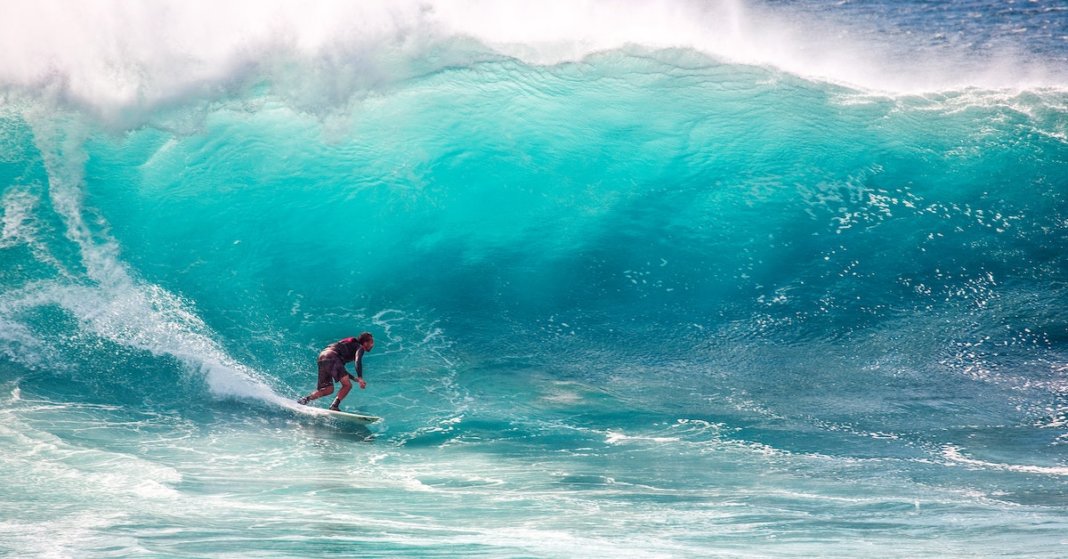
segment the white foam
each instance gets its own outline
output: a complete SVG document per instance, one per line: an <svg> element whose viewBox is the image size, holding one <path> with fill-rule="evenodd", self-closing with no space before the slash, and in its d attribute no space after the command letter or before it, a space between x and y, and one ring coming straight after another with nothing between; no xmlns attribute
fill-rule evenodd
<svg viewBox="0 0 1068 559"><path fill-rule="evenodd" d="M4 469L28 471L32 470L47 474L47 479L65 481L72 485L65 489L73 491L74 484L80 486L80 492L92 496L101 491L110 494L121 494L130 497L171 499L177 497L179 493L171 487L181 481L181 474L173 468L130 455L70 445L51 433L36 429L30 424L21 420L13 411L5 410L4 421L0 423L0 439L14 448L23 448L21 454L11 455L1 464Z"/></svg>
<svg viewBox="0 0 1068 559"><path fill-rule="evenodd" d="M675 437L662 437L652 436L630 435L615 431L608 431L606 437L606 443L615 445L630 442L674 443L681 440Z"/></svg>
<svg viewBox="0 0 1068 559"><path fill-rule="evenodd" d="M161 0L153 2L114 0L74 3L59 0L19 0L7 3L0 27L0 88L27 89L72 101L117 118L133 109L178 103L184 97L217 95L219 91L270 76L308 95L303 83L320 83L311 104L336 102L358 90L387 84L454 63L455 48L494 52L540 65L579 60L593 53L635 46L654 49L687 48L728 62L775 67L794 74L881 91L911 92L970 87L1014 89L1065 85L1063 69L1010 52L980 59L973 54L945 51L923 56L901 40L858 29L852 33L815 18L734 0L703 2L693 0L631 1L589 0L528 3L479 0L405 0L358 2L321 0L310 4L293 0Z"/></svg>
<svg viewBox="0 0 1068 559"><path fill-rule="evenodd" d="M20 361L31 366L39 366L37 350L41 345L25 325L0 314L0 354L4 355L13 361Z"/></svg>
<svg viewBox="0 0 1068 559"><path fill-rule="evenodd" d="M7 188L0 203L3 209L2 224L0 231L0 250L9 248L22 244L29 248L35 259L54 268L65 276L69 276L69 272L49 251L46 245L41 239L43 228L47 233L47 228L36 216L40 200L39 194L35 190L26 186L16 185Z"/></svg>
<svg viewBox="0 0 1068 559"><path fill-rule="evenodd" d="M66 237L78 246L86 277L34 283L0 295L0 324L5 325L0 336L0 349L12 345L33 347L36 339L16 320L20 312L35 307L56 305L70 313L79 323L81 330L126 346L147 350L155 355L169 355L203 375L213 393L219 396L238 396L272 400L278 397L257 373L232 359L214 340L208 327L195 313L188 302L160 287L137 280L119 257L120 250L116 242L86 223L82 206L84 165L83 130L77 122L67 122L47 116L30 119L49 179L48 193L53 207L66 224ZM12 236L25 237L25 211L32 205L16 194L5 198L5 216L13 215Z"/></svg>
<svg viewBox="0 0 1068 559"><path fill-rule="evenodd" d="M172 467L130 454L77 445L47 431L36 428L35 423L22 419L23 412L33 409L20 406L0 409L0 444L17 451L7 453L0 463L0 474L25 496L20 505L8 509L19 513L0 522L0 540L19 549L22 555L29 557L71 557L86 555L78 550L95 547L116 549L121 546L128 552L139 550L135 540L116 534L109 529L130 517L158 509L160 505L169 507L180 501L181 495L175 488L183 480L180 472ZM41 503L37 507L26 503Z"/></svg>
<svg viewBox="0 0 1068 559"><path fill-rule="evenodd" d="M8 248L22 241L32 241L35 227L31 220L34 207L38 204L38 198L18 187L14 187L6 191L0 203L3 207L2 226L0 230L0 249Z"/></svg>
<svg viewBox="0 0 1068 559"><path fill-rule="evenodd" d="M1046 466L1020 465L996 463L970 458L962 454L959 448L951 445L948 445L942 448L942 455L952 462L988 469L1018 472L1023 473L1042 474L1060 476L1068 476L1068 467L1060 466Z"/></svg>

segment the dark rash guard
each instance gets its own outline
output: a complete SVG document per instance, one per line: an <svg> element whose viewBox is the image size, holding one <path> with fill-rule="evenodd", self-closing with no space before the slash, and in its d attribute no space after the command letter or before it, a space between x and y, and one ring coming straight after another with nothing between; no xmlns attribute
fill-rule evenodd
<svg viewBox="0 0 1068 559"><path fill-rule="evenodd" d="M351 362L355 362L355 370L358 378L362 378L362 357L365 351L361 344L353 337L349 337L334 343L327 347L326 350L331 350L340 358L343 363Z"/></svg>

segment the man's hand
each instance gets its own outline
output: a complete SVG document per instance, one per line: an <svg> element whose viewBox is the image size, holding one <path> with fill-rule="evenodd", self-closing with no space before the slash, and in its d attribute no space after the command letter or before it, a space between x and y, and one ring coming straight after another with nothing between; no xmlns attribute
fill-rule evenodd
<svg viewBox="0 0 1068 559"><path fill-rule="evenodd" d="M365 389L366 387L366 382L363 378L358 378L357 381L361 389Z"/></svg>

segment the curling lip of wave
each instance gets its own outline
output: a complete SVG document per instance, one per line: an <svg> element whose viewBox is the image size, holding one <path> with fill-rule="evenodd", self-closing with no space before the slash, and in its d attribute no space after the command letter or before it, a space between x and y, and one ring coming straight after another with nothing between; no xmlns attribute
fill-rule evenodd
<svg viewBox="0 0 1068 559"><path fill-rule="evenodd" d="M538 65L580 60L591 54L634 46L655 49L688 48L721 61L774 67L789 73L873 91L907 93L968 88L1013 89L1063 86L1059 70L1010 52L982 60L962 52L940 51L936 61L862 31L851 35L869 37L864 41L850 39L850 33L814 19L732 0L703 4L692 2L634 2L624 10L612 2L554 2L531 7L495 2L450 0L365 3L319 2L315 9L283 0L217 3L157 2L148 4L113 1L84 5L47 0L17 3L0 23L0 47L6 54L0 62L0 90L40 90L108 115L180 102L183 98L211 97L228 88L258 81L298 84L308 79L328 81L334 91L353 92L408 78L437 68L502 55Z"/></svg>

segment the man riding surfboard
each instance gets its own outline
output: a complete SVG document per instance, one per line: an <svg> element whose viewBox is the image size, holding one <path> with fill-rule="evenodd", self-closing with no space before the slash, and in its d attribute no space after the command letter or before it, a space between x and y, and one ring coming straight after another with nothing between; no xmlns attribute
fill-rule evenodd
<svg viewBox="0 0 1068 559"><path fill-rule="evenodd" d="M335 382L340 382L342 386L329 409L339 412L339 406L341 402L348 394L352 387L351 379L356 379L361 389L365 389L366 383L363 378L362 365L362 358L363 354L372 350L374 346L373 336L367 332L363 332L359 336L342 339L326 347L318 356L318 377L317 390L296 400L300 404L305 405L314 400L333 393ZM348 372L344 365L349 362L354 362L356 377Z"/></svg>

